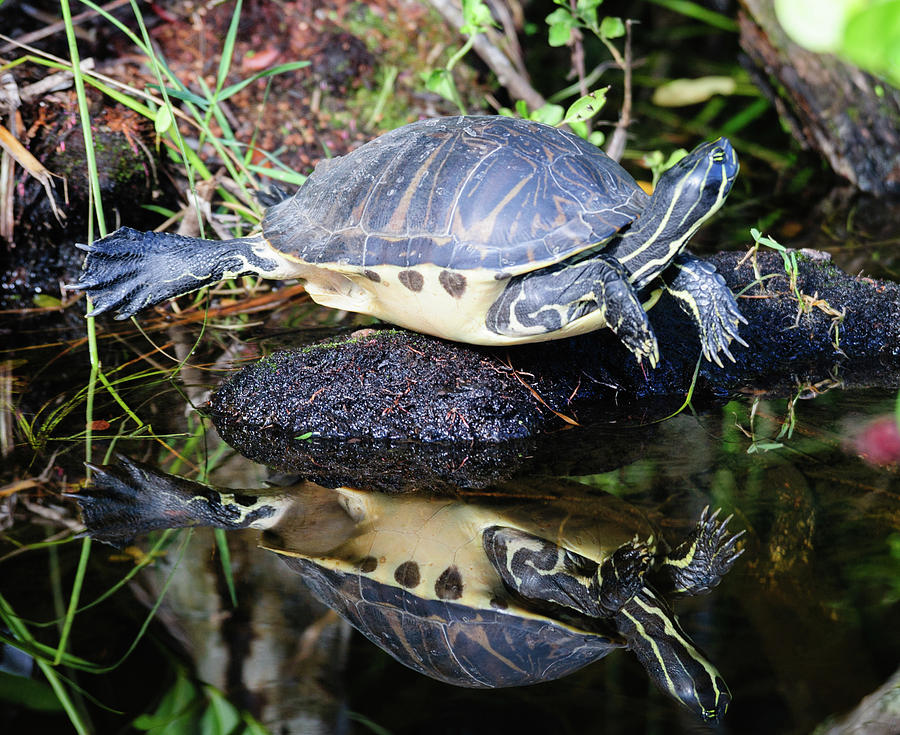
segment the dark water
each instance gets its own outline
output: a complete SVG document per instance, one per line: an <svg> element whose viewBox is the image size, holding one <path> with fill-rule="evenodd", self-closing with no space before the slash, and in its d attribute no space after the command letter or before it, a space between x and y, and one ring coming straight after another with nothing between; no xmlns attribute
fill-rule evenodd
<svg viewBox="0 0 900 735"><path fill-rule="evenodd" d="M740 733L807 733L829 716L847 710L896 671L900 655L900 484L897 471L869 466L845 446L849 434L870 415L892 411L895 396L887 391L835 392L797 404L793 436L779 440L782 446L748 453L753 444L740 428L749 429L749 404L733 402L713 416L681 416L658 427L642 458L604 474L577 478L581 482L613 492L639 506L661 511L670 519L693 518L706 503L735 513L734 527L746 528L745 553L720 587L709 595L679 604L680 621L721 670L735 698L721 731ZM561 732L693 732L703 728L649 685L638 664L622 650L567 679L526 690L475 693L451 689L411 676L358 641L351 650L360 660L349 669L352 708L398 732L416 732L427 726L441 732L477 732L515 722L532 731L536 723ZM759 404L755 422L757 447L773 442L785 413L785 400ZM396 682L387 696L384 681Z"/></svg>
<svg viewBox="0 0 900 735"><path fill-rule="evenodd" d="M688 412L649 426L614 426L598 429L582 472L562 455L563 479L530 467L529 477L466 494L470 503L527 485L529 495L559 495L560 479L590 499L610 493L649 516L669 540L678 541L708 504L733 515L732 531L745 530L744 553L719 587L706 596L681 600L676 606L683 627L721 672L734 698L720 731L739 733L805 733L831 716L850 710L894 673L900 660L900 471L865 461L864 428L874 419L894 413L896 392L888 388L848 391L823 385L795 400L744 397L698 417ZM86 706L103 732L151 708L172 683L171 656L192 658L201 676L228 692L236 704L252 709L276 732L369 731L368 721L394 733L461 733L516 729L527 732L679 733L703 731L705 726L654 687L633 655L621 649L564 679L526 688L474 691L434 681L403 667L358 634L348 636L307 599L298 578L255 545L255 531L232 533L232 554L239 607L232 609L212 536L199 533L190 541L147 642L111 676L78 675L79 684L123 716ZM118 405L99 392L95 404L96 433L95 458L121 433L115 449L151 461L164 459L165 470L191 476L190 463L211 455L217 485L260 489L265 472L233 458L192 416L185 424L183 392L200 402L196 389L217 382L208 373L181 373L176 381L161 373L118 384L125 398L164 438L150 442L126 437L135 427ZM54 423L53 416L74 393L67 369L86 376L84 351L57 346L6 353L20 415L32 418L38 453L19 447L7 467L7 476L36 477L57 451L41 484L52 493L80 477L83 405ZM4 559L0 593L27 619L47 620L59 616L67 601L80 546L76 541L52 551L37 550ZM127 646L146 610L122 591L112 602L78 614L72 650L92 660L113 662ZM64 521L77 519L74 507L52 495L9 503L4 553L59 531ZM88 601L132 566L130 558L95 543L82 599ZM140 577L138 600L153 600L179 552L172 545L157 570ZM102 342L106 365L126 364L147 349L106 337ZM169 331L153 335L173 353L192 341ZM17 725L54 720L20 709L9 722ZM149 667L157 673L136 692L133 684ZM160 442L177 449L186 462L173 461ZM36 506L50 507L50 519L41 520L33 513ZM303 654L303 640L310 640L316 655ZM55 644L54 628L37 633Z"/></svg>

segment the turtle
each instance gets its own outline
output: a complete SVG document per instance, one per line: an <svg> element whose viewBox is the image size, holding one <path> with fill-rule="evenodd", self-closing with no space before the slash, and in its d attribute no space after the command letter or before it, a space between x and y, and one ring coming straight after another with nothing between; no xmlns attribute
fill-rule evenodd
<svg viewBox="0 0 900 735"><path fill-rule="evenodd" d="M449 340L478 345L509 345L551 340L609 327L638 360L655 366L660 358L656 338L645 312L660 290L666 291L697 325L703 356L721 365L733 340L742 344L738 324L746 323L730 290L712 265L684 251L688 239L723 203L739 170L736 153L726 138L703 143L662 175L651 198L622 167L594 145L569 132L531 120L486 115L424 119L383 134L346 155L321 161L292 197L275 187L259 196L266 209L260 234L218 242L164 233L140 232L125 226L83 248L87 253L79 281L66 287L91 296L91 317L112 310L123 320L147 306L232 277L254 275L272 279L301 278L310 297L323 306L371 315L396 325Z"/></svg>
<svg viewBox="0 0 900 735"><path fill-rule="evenodd" d="M120 455L112 466L92 465L92 484L76 495L90 536L119 546L147 530L189 526L212 526L225 529L254 528L262 531L262 546L278 554L319 599L402 664L444 683L473 688L524 686L565 676L620 648L630 648L659 688L706 721L720 721L732 697L721 675L680 626L665 597L702 594L717 585L743 551L735 546L741 534L728 535L725 521L704 509L693 531L675 548L665 552L648 522L635 508L611 496L587 503L581 498L509 503L472 502L413 493L393 496L344 487L331 490L308 482L263 493L219 489L165 473Z"/></svg>

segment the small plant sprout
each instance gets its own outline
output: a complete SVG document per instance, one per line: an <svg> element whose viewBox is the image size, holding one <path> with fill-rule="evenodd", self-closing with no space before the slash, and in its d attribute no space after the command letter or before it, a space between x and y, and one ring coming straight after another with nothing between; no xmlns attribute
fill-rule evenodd
<svg viewBox="0 0 900 735"><path fill-rule="evenodd" d="M438 94L455 105L461 114L466 114L466 109L452 74L453 69L456 65L472 48L477 36L486 32L496 25L488 7L482 0L462 0L463 24L460 28L460 32L467 37L462 47L456 51L443 68L422 73L422 78L428 90Z"/></svg>

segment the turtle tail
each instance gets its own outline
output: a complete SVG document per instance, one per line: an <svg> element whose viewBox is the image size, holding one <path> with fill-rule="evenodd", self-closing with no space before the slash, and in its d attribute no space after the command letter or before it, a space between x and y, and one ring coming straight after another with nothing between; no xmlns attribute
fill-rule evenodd
<svg viewBox="0 0 900 735"><path fill-rule="evenodd" d="M276 271L277 257L262 236L219 241L191 238L169 233L141 232L125 227L89 245L77 245L87 252L80 279L65 288L85 292L90 296L92 309L88 315L93 316L114 310L118 319L129 318L143 308L229 278L252 274L269 275Z"/></svg>

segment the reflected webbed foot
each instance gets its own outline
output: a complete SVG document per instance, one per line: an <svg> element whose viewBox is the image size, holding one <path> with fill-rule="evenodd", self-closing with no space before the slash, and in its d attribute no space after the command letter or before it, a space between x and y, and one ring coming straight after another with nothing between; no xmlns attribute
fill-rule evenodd
<svg viewBox="0 0 900 735"><path fill-rule="evenodd" d="M707 592L719 584L724 575L731 569L745 549L735 549L737 541L744 535L744 531L729 536L727 527L732 515L720 522L718 518L720 509L710 514L708 505L703 511L695 529L688 538L665 557L657 573L665 582L661 587L675 594L684 595L697 595Z"/></svg>

